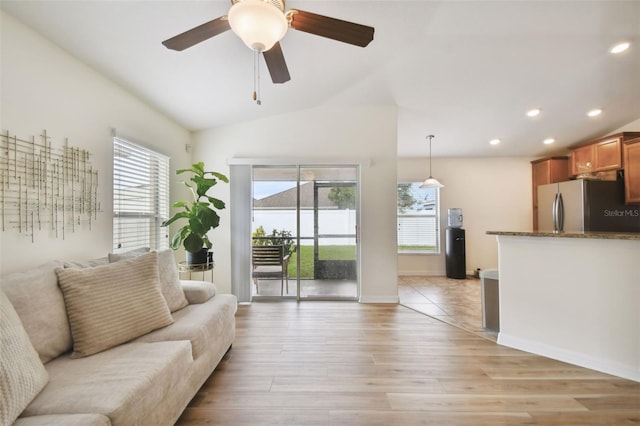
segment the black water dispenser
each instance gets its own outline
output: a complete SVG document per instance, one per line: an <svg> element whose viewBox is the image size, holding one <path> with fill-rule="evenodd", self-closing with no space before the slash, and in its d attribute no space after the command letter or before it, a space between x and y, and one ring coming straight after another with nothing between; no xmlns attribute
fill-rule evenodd
<svg viewBox="0 0 640 426"><path fill-rule="evenodd" d="M447 278L462 279L466 278L465 232L462 227L463 221L462 209L458 208L452 208L448 210L448 226L446 229L445 255L446 267L446 274Z"/></svg>

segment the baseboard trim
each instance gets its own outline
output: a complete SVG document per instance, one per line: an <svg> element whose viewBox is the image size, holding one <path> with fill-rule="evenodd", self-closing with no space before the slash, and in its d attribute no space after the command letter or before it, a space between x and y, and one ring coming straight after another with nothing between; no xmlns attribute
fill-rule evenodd
<svg viewBox="0 0 640 426"><path fill-rule="evenodd" d="M446 276L446 271L432 270L427 271L423 270L416 270L414 271L410 270L406 270L404 271L400 271L398 272L398 276L420 276L424 277L433 276Z"/></svg>
<svg viewBox="0 0 640 426"><path fill-rule="evenodd" d="M613 375L638 382L640 382L640 370L631 365L622 364L618 362L603 358L596 357L546 344L510 335L500 332L498 336L497 343L502 345L565 362L582 367Z"/></svg>
<svg viewBox="0 0 640 426"><path fill-rule="evenodd" d="M399 296L361 296L358 303L381 304L399 304Z"/></svg>

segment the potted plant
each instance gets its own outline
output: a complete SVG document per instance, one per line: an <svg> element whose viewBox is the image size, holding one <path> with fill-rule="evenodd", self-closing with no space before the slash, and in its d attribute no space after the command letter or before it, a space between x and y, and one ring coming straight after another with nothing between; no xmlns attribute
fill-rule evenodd
<svg viewBox="0 0 640 426"><path fill-rule="evenodd" d="M296 250L296 246L295 246L291 231L274 229L270 235L267 235L262 225L260 226L252 234L254 241L253 245L284 245L284 255L292 255Z"/></svg>
<svg viewBox="0 0 640 426"><path fill-rule="evenodd" d="M189 173L193 174L189 181L181 182L189 188L193 196L192 200L175 202L171 207L184 209L162 223L162 226L168 226L179 219L186 219L186 223L176 232L170 242L170 247L176 251L182 244L186 252L186 259L188 264L198 264L207 263L207 252L213 245L206 234L219 226L220 218L216 211L225 209L225 203L221 200L207 195L208 190L221 181L228 183L228 178L221 173L210 171L205 171L203 162L193 164L189 169L178 169L175 174Z"/></svg>

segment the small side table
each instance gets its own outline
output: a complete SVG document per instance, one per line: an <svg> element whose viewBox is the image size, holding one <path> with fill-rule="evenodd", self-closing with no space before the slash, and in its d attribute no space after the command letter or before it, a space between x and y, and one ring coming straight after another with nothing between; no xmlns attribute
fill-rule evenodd
<svg viewBox="0 0 640 426"><path fill-rule="evenodd" d="M200 272L202 273L202 280L205 281L205 272L214 270L215 262L211 262L200 264L188 264L184 261L180 261L178 265L179 273L188 273L190 281L192 278L192 274ZM213 272L211 272L211 281L213 284Z"/></svg>

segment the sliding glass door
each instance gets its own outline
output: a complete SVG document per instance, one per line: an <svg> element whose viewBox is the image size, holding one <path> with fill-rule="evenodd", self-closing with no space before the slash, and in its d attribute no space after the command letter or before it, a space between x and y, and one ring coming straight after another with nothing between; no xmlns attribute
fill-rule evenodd
<svg viewBox="0 0 640 426"><path fill-rule="evenodd" d="M299 172L297 166L254 166L252 172L252 212L251 219L252 241L252 298L289 297L298 297L297 284L298 271L296 258L298 250L298 176ZM282 257L280 263L273 259L262 262L260 258L256 258L256 253L262 246L282 246ZM280 268L281 275L277 274Z"/></svg>
<svg viewBox="0 0 640 426"><path fill-rule="evenodd" d="M252 247L268 245L282 245L287 258L284 266L269 265L276 273L266 277L262 274L252 274L252 299L285 297L301 300L358 300L358 251L357 240L358 170L356 166L295 166L253 166L252 175L253 204L252 211ZM257 259L252 264L252 271L266 271L265 267L256 266ZM286 270L285 276L278 275L278 268Z"/></svg>

